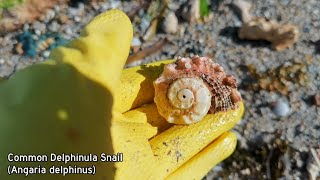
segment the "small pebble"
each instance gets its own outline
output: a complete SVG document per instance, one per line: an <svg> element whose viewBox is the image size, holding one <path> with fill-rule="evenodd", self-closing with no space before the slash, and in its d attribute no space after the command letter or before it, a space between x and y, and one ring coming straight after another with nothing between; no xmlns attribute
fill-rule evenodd
<svg viewBox="0 0 320 180"><path fill-rule="evenodd" d="M271 19L271 15L270 11L264 11L263 15L265 15L263 16L269 19Z"/></svg>
<svg viewBox="0 0 320 180"><path fill-rule="evenodd" d="M214 167L213 170L213 171L218 172L224 171L222 170L224 169L220 166L218 165Z"/></svg>
<svg viewBox="0 0 320 180"><path fill-rule="evenodd" d="M303 28L303 32L305 33L309 33L310 31L310 26L309 25L305 25Z"/></svg>
<svg viewBox="0 0 320 180"><path fill-rule="evenodd" d="M22 43L18 43L15 48L15 51L20 55L22 55L24 52L22 46L23 46Z"/></svg>
<svg viewBox="0 0 320 180"><path fill-rule="evenodd" d="M121 4L121 1L111 1L111 7L112 9L119 8Z"/></svg>
<svg viewBox="0 0 320 180"><path fill-rule="evenodd" d="M48 58L50 54L50 51L43 51L42 55L43 55L44 58Z"/></svg>
<svg viewBox="0 0 320 180"><path fill-rule="evenodd" d="M11 67L14 67L15 64L14 63L12 60L8 60L7 62L6 60L7 65Z"/></svg>
<svg viewBox="0 0 320 180"><path fill-rule="evenodd" d="M109 5L109 3L103 3L99 6L101 6L100 11L103 11L101 12L105 11L110 8Z"/></svg>
<svg viewBox="0 0 320 180"><path fill-rule="evenodd" d="M58 19L59 23L64 24L69 20L68 16L66 15L60 15Z"/></svg>
<svg viewBox="0 0 320 180"><path fill-rule="evenodd" d="M82 19L78 16L75 16L74 18L75 22L80 22L81 20Z"/></svg>
<svg viewBox="0 0 320 180"><path fill-rule="evenodd" d="M41 35L41 31L39 29L35 29L35 34L39 36Z"/></svg>
<svg viewBox="0 0 320 180"><path fill-rule="evenodd" d="M240 171L240 173L244 175L250 175L251 173L249 168L247 168Z"/></svg>
<svg viewBox="0 0 320 180"><path fill-rule="evenodd" d="M320 93L318 93L314 95L314 103L316 106L320 107Z"/></svg>
<svg viewBox="0 0 320 180"><path fill-rule="evenodd" d="M33 34L31 37L33 38L31 39L38 40L39 40L39 36Z"/></svg>
<svg viewBox="0 0 320 180"><path fill-rule="evenodd" d="M46 31L46 25L45 24L38 21L35 21L32 25L32 27L36 30L34 31L39 31L40 34Z"/></svg>
<svg viewBox="0 0 320 180"><path fill-rule="evenodd" d="M181 14L182 12L182 17L186 20L190 22L194 22L198 20L200 17L200 0L189 0L187 4L185 4L185 8L184 6L182 10Z"/></svg>
<svg viewBox="0 0 320 180"><path fill-rule="evenodd" d="M239 27L243 24L242 23L237 17L236 19L235 17L234 22L235 27Z"/></svg>
<svg viewBox="0 0 320 180"><path fill-rule="evenodd" d="M54 18L55 16L55 11L51 9L50 8L47 12L46 16L46 20L50 20Z"/></svg>
<svg viewBox="0 0 320 180"><path fill-rule="evenodd" d="M138 15L140 16L144 16L145 13L143 8L141 8L140 10L139 8Z"/></svg>
<svg viewBox="0 0 320 180"><path fill-rule="evenodd" d="M85 10L85 6L84 3L78 3L78 11L83 12Z"/></svg>
<svg viewBox="0 0 320 180"><path fill-rule="evenodd" d="M288 103L287 102L280 99L278 101L271 105L273 106L272 109L273 113L278 116L283 117L287 116L287 114L288 116L290 112L290 108Z"/></svg>
<svg viewBox="0 0 320 180"><path fill-rule="evenodd" d="M68 14L72 17L76 16L77 14L78 16L78 9L74 8L69 8L68 10Z"/></svg>
<svg viewBox="0 0 320 180"><path fill-rule="evenodd" d="M23 31L28 31L30 27L29 24L25 23L23 26Z"/></svg>
<svg viewBox="0 0 320 180"><path fill-rule="evenodd" d="M163 24L163 29L166 33L170 33L175 34L177 32L178 28L178 20L174 12L170 11L167 16L166 16L164 21Z"/></svg>
<svg viewBox="0 0 320 180"><path fill-rule="evenodd" d="M59 12L61 10L60 6L56 5L54 7L55 12Z"/></svg>
<svg viewBox="0 0 320 180"><path fill-rule="evenodd" d="M315 15L318 15L320 12L320 10L317 8L313 8L315 9L311 12Z"/></svg>
<svg viewBox="0 0 320 180"><path fill-rule="evenodd" d="M131 43L131 46L140 46L141 44L141 42L139 38L134 37Z"/></svg>
<svg viewBox="0 0 320 180"><path fill-rule="evenodd" d="M91 3L93 4L91 4L95 11L98 11L100 7L97 3L93 2Z"/></svg>
<svg viewBox="0 0 320 180"><path fill-rule="evenodd" d="M66 34L71 35L74 33L72 31L71 28L66 28L65 31Z"/></svg>
<svg viewBox="0 0 320 180"><path fill-rule="evenodd" d="M52 32L58 32L58 31L60 27L60 25L55 21L54 21L48 26L48 30Z"/></svg>
<svg viewBox="0 0 320 180"><path fill-rule="evenodd" d="M304 164L304 163L301 159L301 158L297 159L296 158L296 163L297 167L301 168Z"/></svg>
<svg viewBox="0 0 320 180"><path fill-rule="evenodd" d="M142 18L141 21L140 25L142 30L144 31L149 27L150 23L150 21L146 18Z"/></svg>

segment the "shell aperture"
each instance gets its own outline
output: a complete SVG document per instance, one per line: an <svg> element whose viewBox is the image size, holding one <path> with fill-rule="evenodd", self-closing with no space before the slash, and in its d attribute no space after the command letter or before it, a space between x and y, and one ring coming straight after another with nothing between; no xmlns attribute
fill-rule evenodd
<svg viewBox="0 0 320 180"><path fill-rule="evenodd" d="M213 62L210 58L196 56L192 58L178 58L176 62L165 65L164 70L160 77L154 81L155 92L155 96L154 100L160 115L164 117L169 123L180 124L191 124L200 121L208 112L215 113L221 111L226 111L232 109L237 108L237 102L241 101L241 96L237 89L236 79L232 76L225 73L223 68L218 64Z"/></svg>

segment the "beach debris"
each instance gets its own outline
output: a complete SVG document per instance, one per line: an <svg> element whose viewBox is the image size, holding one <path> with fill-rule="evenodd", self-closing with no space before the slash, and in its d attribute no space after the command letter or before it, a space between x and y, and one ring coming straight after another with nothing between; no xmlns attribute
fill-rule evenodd
<svg viewBox="0 0 320 180"><path fill-rule="evenodd" d="M140 60L148 56L161 50L169 41L169 40L165 38L161 40L152 45L149 46L129 56L126 63L127 65Z"/></svg>
<svg viewBox="0 0 320 180"><path fill-rule="evenodd" d="M281 93L283 95L287 95L289 91L289 86L293 84L296 84L301 86L305 86L309 83L308 78L308 73L307 69L306 64L302 63L295 62L291 63L286 63L276 68L271 68L266 71L267 72L262 73L258 73L256 69L257 68L252 65L248 65L248 70L253 77L258 81L250 83L250 86L255 90L262 89L270 91L277 91Z"/></svg>
<svg viewBox="0 0 320 180"><path fill-rule="evenodd" d="M49 50L49 51L53 49L58 46L66 44L68 41L56 33L45 33L42 35L38 36L34 33L30 31L25 31L23 32L17 36L17 39L19 43L15 46L15 51L19 54L24 54L33 58L37 56L39 52Z"/></svg>
<svg viewBox="0 0 320 180"><path fill-rule="evenodd" d="M158 79L154 80L155 94L154 102L156 103L159 114L165 118L169 123L180 124L191 124L200 121L208 112L215 113L222 111L226 111L238 108L237 102L241 101L241 96L237 88L237 82L235 78L224 71L223 67L206 57L195 56L191 58L185 58L179 57L176 62L165 65L163 72Z"/></svg>
<svg viewBox="0 0 320 180"><path fill-rule="evenodd" d="M234 0L233 4L240 12L243 23L241 27L239 28L238 35L240 39L257 40L266 40L272 43L272 48L277 51L282 51L291 46L298 41L299 37L299 30L297 26L290 24L281 24L276 22L272 20L269 20L263 17L253 17L249 12L251 6L248 2L241 0Z"/></svg>
<svg viewBox="0 0 320 180"><path fill-rule="evenodd" d="M55 42L54 38L50 37L44 40L39 42L38 44L37 51L43 51L49 48L51 44L53 44Z"/></svg>
<svg viewBox="0 0 320 180"><path fill-rule="evenodd" d="M156 35L158 27L159 19L155 18L157 19L152 20L150 23L150 24L145 32L144 34L143 32L143 40L146 41L150 40Z"/></svg>
<svg viewBox="0 0 320 180"><path fill-rule="evenodd" d="M147 15L144 16L141 21L144 22L146 23L144 24L148 24L146 29L144 31L142 38L145 41L151 40L155 35L157 32L159 23L164 16L165 10L167 9L168 5L168 0L155 0L157 1L152 1L149 5L148 9L147 10Z"/></svg>
<svg viewBox="0 0 320 180"><path fill-rule="evenodd" d="M5 9L1 12L0 17L1 15L0 24L0 33L3 33L18 29L19 28L24 24L26 23L30 23L34 20L39 18L44 12L55 5L59 3L68 0L25 0L27 1L23 3L7 9Z"/></svg>

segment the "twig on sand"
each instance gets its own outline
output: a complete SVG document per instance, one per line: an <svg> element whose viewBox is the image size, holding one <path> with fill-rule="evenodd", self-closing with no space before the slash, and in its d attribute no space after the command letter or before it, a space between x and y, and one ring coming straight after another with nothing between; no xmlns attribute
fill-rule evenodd
<svg viewBox="0 0 320 180"><path fill-rule="evenodd" d="M307 170L309 174L309 179L312 180L316 180L318 175L319 175L320 171L320 156L319 158L320 153L318 154L314 148L311 148L310 151L310 153L307 165Z"/></svg>
<svg viewBox="0 0 320 180"><path fill-rule="evenodd" d="M271 179L271 167L270 162L273 155L273 149L271 149L268 155L266 162L266 169L267 179Z"/></svg>
<svg viewBox="0 0 320 180"><path fill-rule="evenodd" d="M155 53L163 48L169 41L166 37L165 39L163 39L150 46L149 46L142 50L128 57L126 64L130 64L137 61L142 59L154 53Z"/></svg>

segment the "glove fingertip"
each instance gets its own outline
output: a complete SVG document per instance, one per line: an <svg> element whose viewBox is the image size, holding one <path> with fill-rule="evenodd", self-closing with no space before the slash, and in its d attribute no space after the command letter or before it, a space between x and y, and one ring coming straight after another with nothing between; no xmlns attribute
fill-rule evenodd
<svg viewBox="0 0 320 180"><path fill-rule="evenodd" d="M226 132L200 152L171 174L165 179L200 179L204 177L214 166L230 156L235 149L237 143L237 139L235 134L231 132Z"/></svg>

